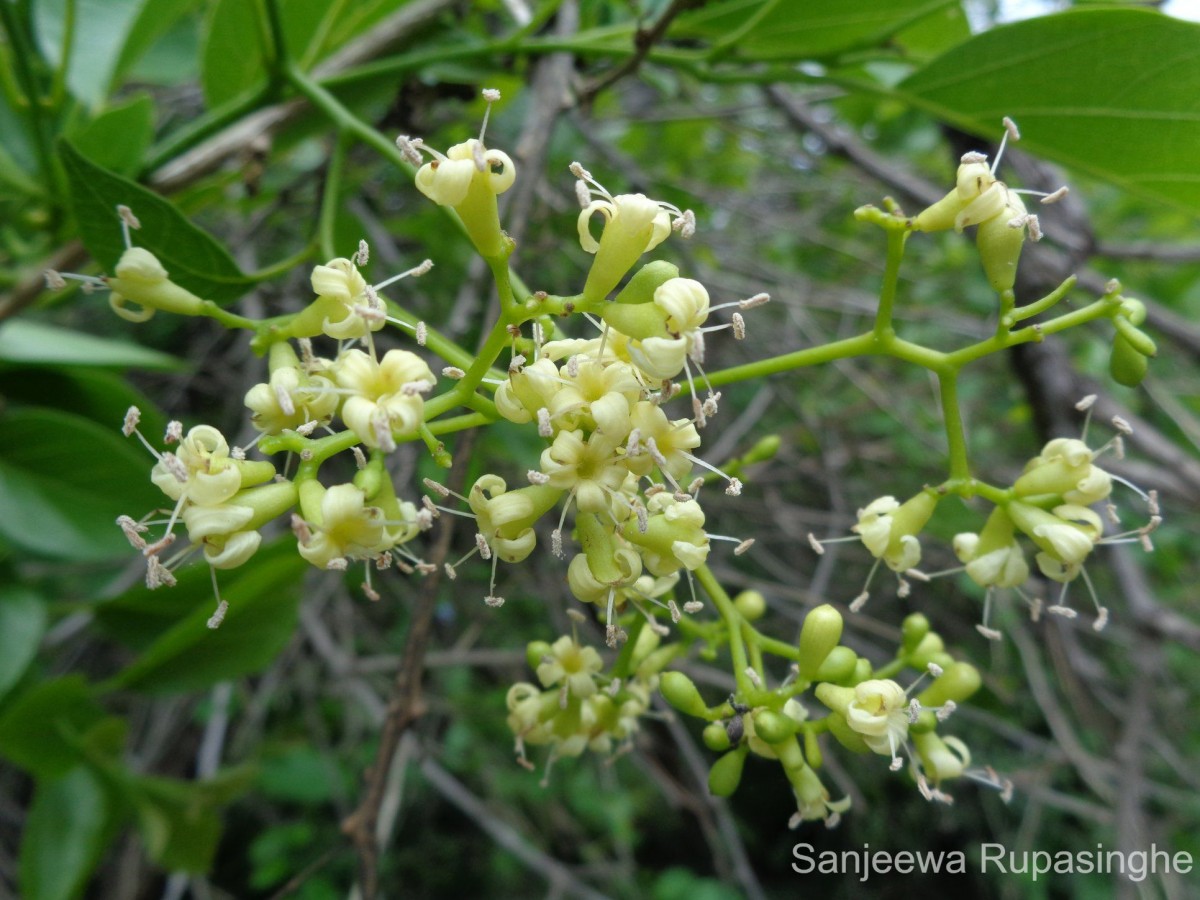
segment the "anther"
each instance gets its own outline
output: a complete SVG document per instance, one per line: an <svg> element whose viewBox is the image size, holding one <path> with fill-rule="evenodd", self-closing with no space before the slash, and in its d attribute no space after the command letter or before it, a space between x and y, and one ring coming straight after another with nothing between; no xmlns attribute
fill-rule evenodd
<svg viewBox="0 0 1200 900"><path fill-rule="evenodd" d="M486 605L492 608L498 608L503 606L505 602L505 598L495 595L489 595L484 597L484 601Z"/></svg>
<svg viewBox="0 0 1200 900"><path fill-rule="evenodd" d="M1069 193L1069 188L1065 185L1043 197L1039 202L1043 205L1049 205L1059 201Z"/></svg>
<svg viewBox="0 0 1200 900"><path fill-rule="evenodd" d="M694 614L701 611L704 607L704 604L698 600L692 600L686 602L683 606L684 611L690 614Z"/></svg>
<svg viewBox="0 0 1200 900"><path fill-rule="evenodd" d="M869 600L869 592L864 589L849 605L849 610L854 613L859 612Z"/></svg>
<svg viewBox="0 0 1200 900"><path fill-rule="evenodd" d="M130 406L126 412L122 428L122 433L127 437L131 436L136 430L140 420L140 409L136 406Z"/></svg>
<svg viewBox="0 0 1200 900"><path fill-rule="evenodd" d="M44 272L46 285L49 290L57 291L65 289L67 285L66 281L59 272L49 269Z"/></svg>
<svg viewBox="0 0 1200 900"><path fill-rule="evenodd" d="M552 438L554 433L548 408L542 407L537 410L538 434L544 438Z"/></svg>
<svg viewBox="0 0 1200 900"><path fill-rule="evenodd" d="M220 600L212 616L206 622L208 628L214 630L220 627L226 616L228 609L228 602L224 600Z"/></svg>
<svg viewBox="0 0 1200 900"><path fill-rule="evenodd" d="M1118 415L1114 415L1111 420L1112 425L1117 431L1126 436L1133 434L1133 428L1127 420Z"/></svg>
<svg viewBox="0 0 1200 900"><path fill-rule="evenodd" d="M735 339L740 341L745 339L746 335L745 321L740 313L733 313L731 317L733 335Z"/></svg>
<svg viewBox="0 0 1200 900"><path fill-rule="evenodd" d="M527 473L527 478L531 485L544 485L550 482L550 476L540 471L531 469Z"/></svg>
<svg viewBox="0 0 1200 900"><path fill-rule="evenodd" d="M480 554L481 558L486 561L491 559L492 552L485 536L481 533L476 533L475 538L475 542Z"/></svg>
<svg viewBox="0 0 1200 900"><path fill-rule="evenodd" d="M808 535L808 541L813 551L819 555L823 555L825 553L825 549L822 543L810 532Z"/></svg>
<svg viewBox="0 0 1200 900"><path fill-rule="evenodd" d="M442 369L441 374L445 377L455 380L459 380L465 377L465 371L460 368L453 366L448 366Z"/></svg>
<svg viewBox="0 0 1200 900"><path fill-rule="evenodd" d="M1097 399L1097 394L1088 394L1075 404L1075 410L1082 412L1089 410L1095 403Z"/></svg>

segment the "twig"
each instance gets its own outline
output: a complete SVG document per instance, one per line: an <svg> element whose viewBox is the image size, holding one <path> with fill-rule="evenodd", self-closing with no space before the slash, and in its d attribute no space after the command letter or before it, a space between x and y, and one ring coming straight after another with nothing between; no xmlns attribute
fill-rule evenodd
<svg viewBox="0 0 1200 900"><path fill-rule="evenodd" d="M639 28L634 36L634 52L624 62L588 83L579 93L579 102L584 105L590 103L598 93L625 77L637 71L655 44L662 39L673 20L681 13L691 8L703 5L704 0L674 0L651 28Z"/></svg>
<svg viewBox="0 0 1200 900"><path fill-rule="evenodd" d="M422 583L414 609L400 668L393 686L375 760L366 774L366 782L359 805L342 823L342 830L352 841L359 858L359 886L363 900L375 900L379 895L379 847L376 836L377 824L387 785L387 777L402 736L426 712L421 685L426 651L431 632L443 565L448 556L455 531L456 517L444 517L442 530L429 557L436 568ZM449 487L461 492L475 432L466 432L456 449Z"/></svg>

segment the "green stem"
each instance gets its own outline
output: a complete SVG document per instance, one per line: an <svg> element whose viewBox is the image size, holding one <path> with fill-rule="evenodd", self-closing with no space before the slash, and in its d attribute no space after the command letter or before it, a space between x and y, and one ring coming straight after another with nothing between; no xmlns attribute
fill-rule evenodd
<svg viewBox="0 0 1200 900"><path fill-rule="evenodd" d="M897 293L900 267L904 253L905 243L909 232L890 228L887 232L887 255L883 280L873 333L880 342L895 333L892 323L894 304Z"/></svg>
<svg viewBox="0 0 1200 900"><path fill-rule="evenodd" d="M340 190L346 152L349 141L345 133L339 129L336 135L326 172L321 199L318 229L318 243L323 259L329 260L338 257L335 236L336 219L339 210Z"/></svg>
<svg viewBox="0 0 1200 900"><path fill-rule="evenodd" d="M938 376L944 426L947 440L950 475L951 479L970 479L970 471L964 426L959 405L957 390L957 372L940 372Z"/></svg>
<svg viewBox="0 0 1200 900"><path fill-rule="evenodd" d="M754 691L754 687L746 673L748 666L747 652L741 630L742 618L732 601L706 565L701 565L694 573L697 579L713 601L727 627L735 680L740 693L747 695Z"/></svg>
<svg viewBox="0 0 1200 900"><path fill-rule="evenodd" d="M25 107L39 167L42 173L42 182L47 191L57 196L61 196L53 160L53 153L41 96L31 63L34 54L15 12L16 6L9 2L0 2L0 20L8 37L14 60L17 79L26 97Z"/></svg>
<svg viewBox="0 0 1200 900"><path fill-rule="evenodd" d="M818 365L850 357L871 354L875 341L873 333L866 333L857 336L802 350L708 373L708 380L714 387L768 376L809 366ZM682 385L684 392L688 390L687 385Z"/></svg>

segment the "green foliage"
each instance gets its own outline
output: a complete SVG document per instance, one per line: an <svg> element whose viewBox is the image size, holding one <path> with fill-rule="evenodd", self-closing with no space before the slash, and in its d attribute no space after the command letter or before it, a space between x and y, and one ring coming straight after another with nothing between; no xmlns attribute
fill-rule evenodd
<svg viewBox="0 0 1200 900"><path fill-rule="evenodd" d="M136 242L155 253L177 283L206 299L227 302L243 294L252 281L242 273L226 249L209 235L192 224L169 202L143 187L92 162L67 141L59 142L59 155L72 187L72 208L82 239L96 259L112 270L125 248L116 213L117 205L124 205L136 210L143 227Z"/></svg>
<svg viewBox="0 0 1200 900"><path fill-rule="evenodd" d="M92 871L112 836L108 798L97 778L86 767L78 766L60 776L40 781L30 809L21 850L20 867L22 896L28 900L69 900L82 894Z"/></svg>
<svg viewBox="0 0 1200 900"><path fill-rule="evenodd" d="M1153 199L1195 210L1200 209L1200 188L1194 182L1194 162L1178 148L1200 145L1200 125L1195 116L1195 98L1200 90L1200 71L1195 64L1195 48L1200 38L1200 25L1177 20L1148 10L1118 9L1082 9L994 28L955 47L908 77L897 89L900 96L947 121L983 137L993 135L1000 116L1010 115L1020 123L1024 147Z"/></svg>
<svg viewBox="0 0 1200 900"><path fill-rule="evenodd" d="M132 504L134 508L152 508L160 503L152 486L146 482L145 455L109 427L103 427L79 416L46 408L10 410L0 421L6 439L0 447L0 508L23 511L20 517L0 516L0 536L29 551L50 558L94 561L109 559L128 551L128 544L113 523Z"/></svg>

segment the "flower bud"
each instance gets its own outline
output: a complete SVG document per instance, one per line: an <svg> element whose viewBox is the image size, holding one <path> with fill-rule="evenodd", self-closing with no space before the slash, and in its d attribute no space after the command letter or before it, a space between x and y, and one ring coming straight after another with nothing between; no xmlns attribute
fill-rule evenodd
<svg viewBox="0 0 1200 900"><path fill-rule="evenodd" d="M909 653L908 658L909 665L918 670L926 670L930 661L943 667L953 662L953 658L945 652L942 638L935 632L930 632L923 637L914 650Z"/></svg>
<svg viewBox="0 0 1200 900"><path fill-rule="evenodd" d="M857 655L850 647L838 646L831 649L828 653L812 679L841 685L848 684L853 677L858 659Z"/></svg>
<svg viewBox="0 0 1200 900"><path fill-rule="evenodd" d="M1014 286L1018 262L1024 241L1026 231L1024 223L1014 226L1014 222L1021 221L1026 214L1026 209L1018 194L1005 189L1007 200L1004 209L994 216L979 224L976 239L977 245L988 282L997 293L1011 291Z"/></svg>
<svg viewBox="0 0 1200 900"><path fill-rule="evenodd" d="M1114 336L1110 361L1110 373L1114 381L1124 386L1131 387L1136 387L1143 381L1148 373L1149 365L1147 357L1141 353L1121 334L1117 332Z"/></svg>
<svg viewBox="0 0 1200 900"><path fill-rule="evenodd" d="M703 717L707 715L708 708L695 685L683 672L671 671L663 674L660 679L659 690L670 705L686 715L694 717Z"/></svg>
<svg viewBox="0 0 1200 900"><path fill-rule="evenodd" d="M1146 357L1155 357L1158 351L1156 343L1144 332L1138 328L1122 315L1119 314L1112 319L1116 332L1128 341L1137 352Z"/></svg>
<svg viewBox="0 0 1200 900"><path fill-rule="evenodd" d="M917 697L923 706L939 707L948 701L960 703L970 698L981 686L981 677L979 671L970 663L956 661L943 668L943 674L936 678L933 683Z"/></svg>
<svg viewBox="0 0 1200 900"><path fill-rule="evenodd" d="M775 745L790 739L795 733L799 723L790 717L768 708L760 708L755 710L752 716L755 735L762 740L769 744Z"/></svg>
<svg viewBox="0 0 1200 900"><path fill-rule="evenodd" d="M731 745L727 730L722 722L711 722L703 729L702 738L707 748L714 752L723 752L729 749Z"/></svg>
<svg viewBox="0 0 1200 900"><path fill-rule="evenodd" d="M804 679L810 681L815 679L832 651L838 646L843 630L843 617L831 604L822 604L809 611L805 617L799 640L799 674Z"/></svg>
<svg viewBox="0 0 1200 900"><path fill-rule="evenodd" d="M945 230L955 226L960 232L963 227L958 225L958 219L967 207L988 191L997 182L986 162L976 158L960 163L956 175L956 186L943 198L921 212L913 220L914 230L925 232Z"/></svg>
<svg viewBox="0 0 1200 900"><path fill-rule="evenodd" d="M708 781L709 790L714 796L727 797L732 795L739 785L748 748L744 745L727 753L716 761L710 770Z"/></svg>
<svg viewBox="0 0 1200 900"><path fill-rule="evenodd" d="M551 652L551 646L547 641L531 641L526 648L526 661L529 667L535 670L541 665L543 661Z"/></svg>
<svg viewBox="0 0 1200 900"><path fill-rule="evenodd" d="M902 648L905 653L911 654L929 632L931 627L930 622L923 613L912 613L903 620L902 627Z"/></svg>
<svg viewBox="0 0 1200 900"><path fill-rule="evenodd" d="M614 302L618 304L644 304L652 301L656 290L665 282L680 275L678 267L666 261L658 260L643 265L629 280L625 286L616 296Z"/></svg>
<svg viewBox="0 0 1200 900"><path fill-rule="evenodd" d="M913 742L925 773L936 784L961 776L970 763L970 754L968 748L960 739L953 737L942 738L935 732L931 731L923 734L913 733Z"/></svg>
<svg viewBox="0 0 1200 900"><path fill-rule="evenodd" d="M761 618L766 613L766 602L764 596L758 591L747 590L740 593L734 598L734 605L738 612L746 621L753 622Z"/></svg>

